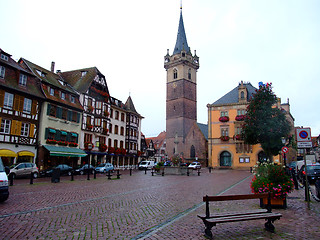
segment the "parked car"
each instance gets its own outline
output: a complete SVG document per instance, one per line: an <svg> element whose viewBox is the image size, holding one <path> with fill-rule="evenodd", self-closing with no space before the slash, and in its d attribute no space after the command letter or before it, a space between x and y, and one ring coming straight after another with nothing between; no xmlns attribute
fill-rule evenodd
<svg viewBox="0 0 320 240"><path fill-rule="evenodd" d="M188 163L180 163L180 167L188 167Z"/></svg>
<svg viewBox="0 0 320 240"><path fill-rule="evenodd" d="M105 173L111 171L115 170L114 169L114 166L110 163L102 163L98 165L95 169L98 173Z"/></svg>
<svg viewBox="0 0 320 240"><path fill-rule="evenodd" d="M295 161L291 161L293 162L288 163L286 167L286 170L287 174L291 175L292 173L296 173L297 171L297 162Z"/></svg>
<svg viewBox="0 0 320 240"><path fill-rule="evenodd" d="M153 161L142 161L139 165L138 169L140 170L147 169L151 169L155 166L155 162Z"/></svg>
<svg viewBox="0 0 320 240"><path fill-rule="evenodd" d="M201 164L198 162L191 162L193 163L189 164L188 168L195 169L201 169Z"/></svg>
<svg viewBox="0 0 320 240"><path fill-rule="evenodd" d="M46 171L45 172L45 176L47 176L51 177L54 170L55 169L60 169L60 175L66 175L71 176L73 169L72 167L65 164L61 164L51 169L49 169Z"/></svg>
<svg viewBox="0 0 320 240"><path fill-rule="evenodd" d="M7 175L10 173L10 169L8 167L4 167L1 156L0 158L0 202L3 202L7 200L9 196L9 188L8 179Z"/></svg>
<svg viewBox="0 0 320 240"><path fill-rule="evenodd" d="M82 174L87 174L89 170L93 175L94 171L94 167L91 165L90 164L88 168L88 164L86 164L84 165L78 169L75 170L76 175L77 174L84 175Z"/></svg>
<svg viewBox="0 0 320 240"><path fill-rule="evenodd" d="M10 173L14 179L15 178L30 177L30 176L32 172L33 178L37 178L39 174L38 166L37 168L36 164L28 162L24 162L22 163L15 164L10 167Z"/></svg>
<svg viewBox="0 0 320 240"><path fill-rule="evenodd" d="M319 179L320 179L320 164L307 164L307 169L306 167L307 172L308 182L313 183ZM306 175L305 169L305 165L303 165L298 173L298 176L300 180L305 181L305 173Z"/></svg>

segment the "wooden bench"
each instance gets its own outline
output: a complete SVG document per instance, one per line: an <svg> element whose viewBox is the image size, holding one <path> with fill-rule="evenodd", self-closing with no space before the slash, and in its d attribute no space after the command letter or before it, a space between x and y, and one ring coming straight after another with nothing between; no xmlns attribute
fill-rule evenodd
<svg viewBox="0 0 320 240"><path fill-rule="evenodd" d="M271 208L271 194L267 193L262 194L258 194L236 195L214 196L204 196L202 201L206 203L206 212L204 216L198 214L198 217L202 219L205 226L205 235L212 240L213 236L211 230L213 226L216 226L216 224L221 223L254 220L260 219L264 219L268 222L265 223L265 229L273 233L275 228L272 223L276 220L280 219L283 215L279 213L272 213ZM268 203L265 209L260 209L250 210L238 212L225 212L217 214L210 215L209 202L224 201L242 200L253 199L261 199L264 198L268 198Z"/></svg>

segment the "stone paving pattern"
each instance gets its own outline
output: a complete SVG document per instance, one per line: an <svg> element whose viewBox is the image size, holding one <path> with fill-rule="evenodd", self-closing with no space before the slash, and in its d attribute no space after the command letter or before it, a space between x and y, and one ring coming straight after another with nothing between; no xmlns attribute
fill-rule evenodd
<svg viewBox="0 0 320 240"><path fill-rule="evenodd" d="M0 205L0 239L165 239L204 239L204 225L197 215L205 213L205 207L201 200L204 195L233 194L245 194L250 193L250 182L253 176L247 171L225 170L216 170L209 173L206 169L202 169L201 175L183 176L165 175L151 176L150 170L146 175L143 171L136 171L130 176L128 171L123 171L120 179L108 180L105 175L98 175L96 180L92 175L89 182L85 176L75 176L74 181L70 181L70 177L61 177L61 183L51 183L50 178L36 179L32 186L27 179L17 179L10 188L10 196L8 200ZM287 202L288 206L287 210L277 209L273 211L282 213L283 217L275 222L276 232L270 233L264 230L264 220L219 224L212 229L215 239L320 239L320 203L312 199L311 210L308 210L304 197L304 190L301 189L290 194ZM220 202L211 206L211 212L255 208L259 208L259 201L255 200Z"/></svg>

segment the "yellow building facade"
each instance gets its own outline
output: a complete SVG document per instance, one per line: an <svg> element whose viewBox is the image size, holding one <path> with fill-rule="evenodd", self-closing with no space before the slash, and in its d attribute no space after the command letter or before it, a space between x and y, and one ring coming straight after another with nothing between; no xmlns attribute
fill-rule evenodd
<svg viewBox="0 0 320 240"><path fill-rule="evenodd" d="M215 168L249 169L256 164L258 160L265 160L265 155L260 145L260 144L253 145L245 144L241 136L241 132L244 116L250 99L257 89L249 83L244 83L241 81L237 87L212 104L207 104L208 112L208 166ZM274 157L274 163L281 163L282 160L280 155ZM279 100L279 108L280 106L280 98Z"/></svg>

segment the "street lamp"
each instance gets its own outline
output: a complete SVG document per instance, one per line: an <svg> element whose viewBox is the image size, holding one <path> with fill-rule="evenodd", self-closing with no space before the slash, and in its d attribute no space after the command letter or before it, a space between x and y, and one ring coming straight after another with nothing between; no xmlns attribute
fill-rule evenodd
<svg viewBox="0 0 320 240"><path fill-rule="evenodd" d="M87 168L88 166L87 173L87 180L90 180L90 170L89 165L90 167L90 161L91 155L90 153L88 159L87 164ZM91 143L89 143L88 145L88 149L91 153L91 151L93 147Z"/></svg>

